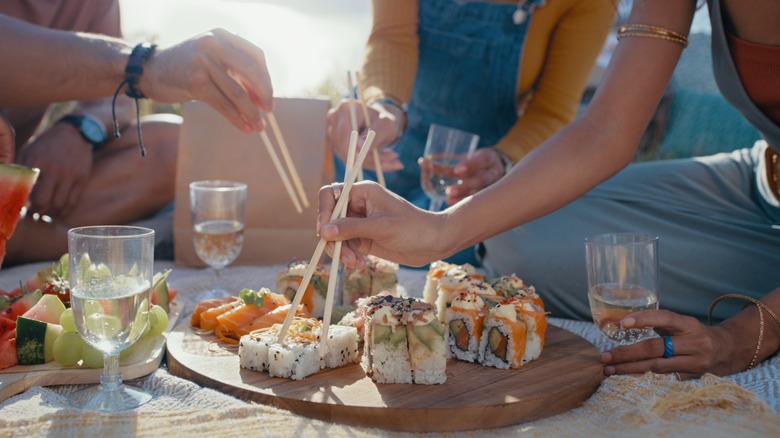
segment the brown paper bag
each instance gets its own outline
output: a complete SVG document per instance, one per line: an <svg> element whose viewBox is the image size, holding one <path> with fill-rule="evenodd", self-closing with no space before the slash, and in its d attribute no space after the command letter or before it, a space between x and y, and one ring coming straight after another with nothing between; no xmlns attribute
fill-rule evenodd
<svg viewBox="0 0 780 438"><path fill-rule="evenodd" d="M234 264L251 264L255 265L288 263L292 258L310 259L318 241L315 229L319 187L333 181L333 166L332 155L326 141L326 115L330 102L323 99L276 98L274 104L274 112L311 206L298 214L258 133L247 134L235 128L216 111L202 102L188 102L183 107L183 122L179 140L174 217L174 257L177 264L205 266L196 255L192 241L192 227L189 194L189 183L198 180L221 179L243 182L248 185L243 250ZM283 159L270 126L267 131L285 168Z"/></svg>

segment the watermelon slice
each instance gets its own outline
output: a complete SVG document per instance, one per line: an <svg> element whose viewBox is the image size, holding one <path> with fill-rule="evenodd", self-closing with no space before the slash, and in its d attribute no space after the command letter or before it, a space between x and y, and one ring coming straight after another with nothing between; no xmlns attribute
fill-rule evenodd
<svg viewBox="0 0 780 438"><path fill-rule="evenodd" d="M40 172L38 168L32 168L11 164L0 164L0 267L5 254L5 243L12 235L20 216L21 209L26 203Z"/></svg>

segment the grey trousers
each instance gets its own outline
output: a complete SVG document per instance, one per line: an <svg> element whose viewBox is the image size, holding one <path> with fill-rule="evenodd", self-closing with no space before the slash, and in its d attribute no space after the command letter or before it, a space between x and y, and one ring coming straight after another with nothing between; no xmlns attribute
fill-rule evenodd
<svg viewBox="0 0 780 438"><path fill-rule="evenodd" d="M780 212L780 208L770 205L757 190L757 172L765 172L762 158L767 144L761 140L751 148L704 157L632 164L576 201L551 214L486 240L483 265L491 277L515 273L539 292L552 316L584 320L591 319L587 296L584 239L589 236L614 232L644 232L659 235L660 286L659 307L705 320L711 300L723 293L740 293L759 298L780 286ZM728 300L719 304L713 315L716 320L724 319L738 312L745 302Z"/></svg>

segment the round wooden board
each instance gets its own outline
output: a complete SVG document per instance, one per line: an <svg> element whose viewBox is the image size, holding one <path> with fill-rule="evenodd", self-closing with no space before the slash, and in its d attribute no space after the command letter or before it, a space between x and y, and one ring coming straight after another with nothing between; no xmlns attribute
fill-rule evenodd
<svg viewBox="0 0 780 438"><path fill-rule="evenodd" d="M300 381L271 377L267 374L240 368L237 352L222 350L209 343L216 337L196 335L185 317L169 336L167 344L169 370L176 375L239 398L279 407L307 417L333 422L401 431L460 431L502 427L555 415L577 407L595 392L602 380L603 370L596 347L577 335L553 326L548 327L543 353L538 359L517 370L500 370L451 359L447 363L447 381L442 385L377 384L368 377L358 363L335 369L325 369Z"/></svg>

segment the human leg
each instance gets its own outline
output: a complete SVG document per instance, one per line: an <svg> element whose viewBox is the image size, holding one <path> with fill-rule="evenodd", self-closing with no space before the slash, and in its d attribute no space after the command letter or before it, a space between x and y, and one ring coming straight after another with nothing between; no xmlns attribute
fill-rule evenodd
<svg viewBox="0 0 780 438"><path fill-rule="evenodd" d="M780 283L780 230L775 227L778 211L770 211L759 201L755 185L757 147L708 157L654 162L633 165L571 204L549 215L485 241L487 252L484 264L491 275L515 273L538 289L555 316L588 320L590 316L583 242L587 236L617 232L646 232L660 236L659 255L661 270L660 307L705 319L709 302L719 294L739 292L759 298ZM738 311L738 303L716 309L715 317L721 319Z"/></svg>

